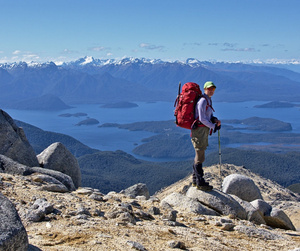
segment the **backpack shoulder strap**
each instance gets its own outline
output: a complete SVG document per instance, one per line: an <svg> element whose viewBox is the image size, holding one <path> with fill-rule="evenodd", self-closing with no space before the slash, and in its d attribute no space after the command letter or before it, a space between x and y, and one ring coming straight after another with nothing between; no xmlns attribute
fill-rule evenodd
<svg viewBox="0 0 300 251"><path fill-rule="evenodd" d="M214 107L213 109L212 104L209 104L209 101L205 95L203 95L199 98L203 98L201 97L205 98L206 102L207 102L206 109L207 110L209 106L213 111L214 112L215 112Z"/></svg>

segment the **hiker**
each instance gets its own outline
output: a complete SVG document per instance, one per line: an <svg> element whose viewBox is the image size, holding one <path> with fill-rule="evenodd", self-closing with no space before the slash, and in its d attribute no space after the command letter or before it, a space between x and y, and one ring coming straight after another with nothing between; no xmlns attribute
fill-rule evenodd
<svg viewBox="0 0 300 251"><path fill-rule="evenodd" d="M204 93L197 103L195 109L195 117L199 120L197 128L191 130L191 140L195 150L195 156L193 168L193 176L192 185L196 187L201 190L208 191L213 189L213 186L209 185L209 183L204 180L204 174L202 164L205 159L205 151L208 145L208 135L221 129L221 121L214 117L213 114L214 110L212 106L212 102L211 98L214 94L216 87L213 82L209 81L204 84Z"/></svg>

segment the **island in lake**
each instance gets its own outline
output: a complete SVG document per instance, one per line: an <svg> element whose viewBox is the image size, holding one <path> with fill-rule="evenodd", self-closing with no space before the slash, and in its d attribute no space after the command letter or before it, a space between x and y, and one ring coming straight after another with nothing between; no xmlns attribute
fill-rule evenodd
<svg viewBox="0 0 300 251"><path fill-rule="evenodd" d="M137 107L139 106L135 103L123 101L124 102L120 102L105 104L100 107L102 108L132 108Z"/></svg>
<svg viewBox="0 0 300 251"><path fill-rule="evenodd" d="M232 130L254 130L270 132L277 132L292 131L292 127L290 123L285 122L278 120L270 118L251 117L246 119L240 120L235 119L229 120L223 120L222 122L226 124L231 124L233 125L231 129ZM243 129L239 127L234 127L234 125L244 125Z"/></svg>
<svg viewBox="0 0 300 251"><path fill-rule="evenodd" d="M288 108L300 106L289 102L281 101L273 101L271 102L260 105L253 106L256 108Z"/></svg>
<svg viewBox="0 0 300 251"><path fill-rule="evenodd" d="M99 121L96 119L92 118L88 118L84 120L83 120L76 124L76 126L87 125L92 125L99 124Z"/></svg>
<svg viewBox="0 0 300 251"><path fill-rule="evenodd" d="M278 120L270 118L250 117L250 118L239 120L235 119L229 120L222 120L221 136L220 139L223 148L236 146L237 147L251 149L258 149L264 151L276 152L299 151L300 145L300 134L292 133L292 129L291 124ZM190 131L176 126L173 119L166 121L152 121L136 122L128 124L107 123L97 126L101 128L108 127L115 127L132 131L145 131L155 133L147 138L142 139L142 142L133 149L133 153L140 156L156 158L194 158L194 149L190 141ZM209 145L207 149L208 153L214 152L219 146L217 134L213 134L209 139Z"/></svg>
<svg viewBox="0 0 300 251"><path fill-rule="evenodd" d="M87 113L83 113L79 112L80 113L73 113L75 114L67 113L61 114L58 116L63 117L78 117L87 116Z"/></svg>

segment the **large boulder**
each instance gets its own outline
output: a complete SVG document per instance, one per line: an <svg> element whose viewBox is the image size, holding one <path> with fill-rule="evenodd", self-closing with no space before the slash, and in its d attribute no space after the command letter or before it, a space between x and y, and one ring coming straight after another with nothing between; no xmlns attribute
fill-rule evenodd
<svg viewBox="0 0 300 251"><path fill-rule="evenodd" d="M280 228L288 230L292 230L296 231L295 227L287 215L285 214L283 210L275 208L272 208L270 215L265 215L265 217L264 218L267 224L268 225L275 228Z"/></svg>
<svg viewBox="0 0 300 251"><path fill-rule="evenodd" d="M251 204L255 209L259 210L261 215L263 216L266 223L268 225L275 228L280 228L288 230L296 230L295 226L294 226L289 217L285 214L283 210L275 208L274 208L266 202L262 200L258 199L251 202Z"/></svg>
<svg viewBox="0 0 300 251"><path fill-rule="evenodd" d="M179 211L183 211L190 212L198 214L207 215L213 215L215 216L220 215L217 212L204 205L203 205L197 200L193 198L190 198L182 194L178 193L173 193L165 197L161 202L161 206L162 204L167 203L175 209Z"/></svg>
<svg viewBox="0 0 300 251"><path fill-rule="evenodd" d="M30 175L31 173L28 166L21 164L4 155L1 155L0 153L0 173L4 173L15 174L24 176L26 175Z"/></svg>
<svg viewBox="0 0 300 251"><path fill-rule="evenodd" d="M247 214L247 220L248 220L258 225L265 224L266 226L266 223L262 214L260 210L252 205L250 202L245 201L234 195L231 195L245 210Z"/></svg>
<svg viewBox="0 0 300 251"><path fill-rule="evenodd" d="M272 206L268 204L268 203L261 199L257 199L255 200L250 202L253 207L260 212L262 216L270 215L270 214L272 210Z"/></svg>
<svg viewBox="0 0 300 251"><path fill-rule="evenodd" d="M201 203L223 215L233 215L241 219L247 219L247 214L244 208L231 196L222 192L217 190L213 190L209 192L201 191L194 187L190 187L187 192L185 196L196 199Z"/></svg>
<svg viewBox="0 0 300 251"><path fill-rule="evenodd" d="M58 182L62 184L70 191L74 191L75 187L71 177L61 172L53 170L43 168L39 167L29 167L19 163L3 155L0 155L0 173L18 174L19 175L25 176L37 173L48 175L56 179L58 184Z"/></svg>
<svg viewBox="0 0 300 251"><path fill-rule="evenodd" d="M0 250L6 250L23 251L28 249L28 238L27 233L16 210L14 206L5 196L0 193Z"/></svg>
<svg viewBox="0 0 300 251"><path fill-rule="evenodd" d="M82 185L81 184L81 174L79 165L77 160L73 154L62 144L59 142L57 142L52 144L41 153L37 156L40 166L47 169L54 170L64 173L71 177L76 188L77 188Z"/></svg>
<svg viewBox="0 0 300 251"><path fill-rule="evenodd" d="M4 155L18 162L27 166L38 166L39 164L34 151L32 147L29 143L22 128L19 128L15 123L13 119L4 111L0 109L0 154Z"/></svg>
<svg viewBox="0 0 300 251"><path fill-rule="evenodd" d="M132 186L127 188L127 189L121 191L120 193L125 194L127 196L135 198L135 197L140 196L145 196L146 199L149 199L150 197L149 191L147 186L145 185L147 184L139 183Z"/></svg>
<svg viewBox="0 0 300 251"><path fill-rule="evenodd" d="M54 178L65 186L69 191L73 191L76 190L74 183L70 176L61 172L53 170L37 167L31 167L33 168L29 168L29 172L34 173L39 173L43 174L48 175Z"/></svg>
<svg viewBox="0 0 300 251"><path fill-rule="evenodd" d="M257 199L262 199L262 196L259 189L255 184L252 179L246 176L238 174L232 174L224 178L222 185L222 190L224 193L231 194L238 196L242 200L250 202Z"/></svg>
<svg viewBox="0 0 300 251"><path fill-rule="evenodd" d="M37 173L34 173L31 177L34 182L38 182L41 183L41 188L39 189L47 191L64 193L69 191L67 187L62 183L55 178L49 175ZM75 190L75 187L74 188Z"/></svg>

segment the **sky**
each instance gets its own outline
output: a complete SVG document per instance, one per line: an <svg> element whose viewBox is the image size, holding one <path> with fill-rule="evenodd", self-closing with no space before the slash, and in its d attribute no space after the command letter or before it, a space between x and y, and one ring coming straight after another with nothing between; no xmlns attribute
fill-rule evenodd
<svg viewBox="0 0 300 251"><path fill-rule="evenodd" d="M300 0L50 0L0 0L0 63L6 63L23 61L28 62L64 62L73 61L86 56L91 56L97 59L120 59L126 57L160 59L168 61L183 60L190 58L195 58L201 61L250 62L300 62L300 14Z"/></svg>

